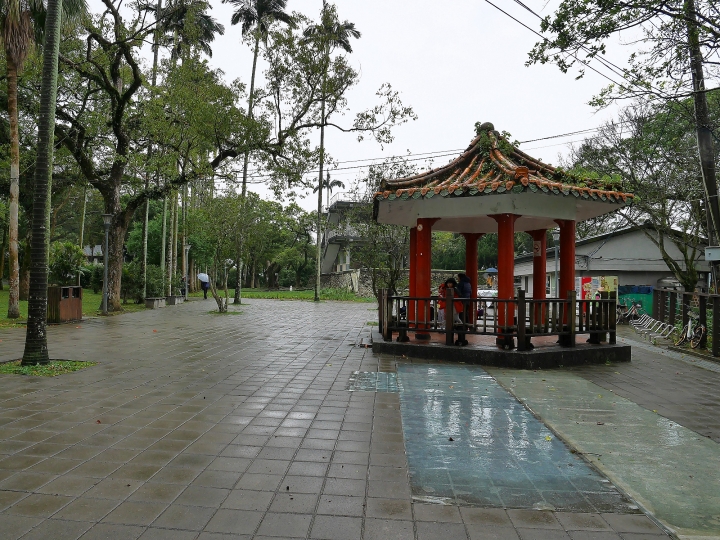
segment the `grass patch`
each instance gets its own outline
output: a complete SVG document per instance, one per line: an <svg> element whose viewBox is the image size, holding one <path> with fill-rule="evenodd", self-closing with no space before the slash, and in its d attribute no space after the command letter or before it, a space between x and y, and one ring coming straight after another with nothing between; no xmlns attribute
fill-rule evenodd
<svg viewBox="0 0 720 540"><path fill-rule="evenodd" d="M13 327L22 327L26 325L27 321L28 302L24 300L19 301L20 319L11 319L7 318L7 311L9 291L6 287L0 291L0 328ZM90 317L99 315L102 298L102 293L95 293L90 289L83 289L82 306L83 317ZM144 304L127 303L129 304L122 304L123 311L108 313L112 316L132 312L143 311L146 309Z"/></svg>
<svg viewBox="0 0 720 540"><path fill-rule="evenodd" d="M371 326L378 326L379 323L376 321L368 321L366 324L366 325Z"/></svg>
<svg viewBox="0 0 720 540"><path fill-rule="evenodd" d="M14 361L0 364L0 374L17 374L22 375L51 377L80 370L97 364L96 362L74 361L56 360L44 365L21 366L21 360Z"/></svg>
<svg viewBox="0 0 720 540"><path fill-rule="evenodd" d="M310 289L306 290L295 290L291 291L285 290L272 290L242 289L242 297L248 299L269 299L314 301L314 290ZM343 301L366 302L373 302L375 298L369 298L361 297L352 292L342 289L322 289L320 293L320 300L327 301Z"/></svg>

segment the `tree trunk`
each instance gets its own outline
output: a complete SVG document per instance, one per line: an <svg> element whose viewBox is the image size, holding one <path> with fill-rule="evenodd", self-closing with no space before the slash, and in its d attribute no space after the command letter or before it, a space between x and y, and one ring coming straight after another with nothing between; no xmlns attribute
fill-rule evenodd
<svg viewBox="0 0 720 540"><path fill-rule="evenodd" d="M18 230L19 193L19 136L17 98L17 68L10 54L6 54L7 71L8 110L10 126L10 178L9 215L9 279L8 318L13 319L19 318L20 314L19 310L20 288Z"/></svg>
<svg viewBox="0 0 720 540"><path fill-rule="evenodd" d="M29 298L30 282L31 256L31 238L26 238L22 244L23 257L20 265L19 276L19 299L26 302ZM31 231L28 231L28 236L31 236Z"/></svg>
<svg viewBox="0 0 720 540"><path fill-rule="evenodd" d="M256 30L255 44L254 49L253 62L248 102L248 117L251 121L253 117L253 102L257 61L259 50L260 33ZM241 194L243 199L245 198L247 190L247 178L248 174L249 152L246 150L244 154L243 165L242 188Z"/></svg>
<svg viewBox="0 0 720 540"><path fill-rule="evenodd" d="M84 232L86 215L87 199L87 184L83 189L83 200L81 217L81 221L79 235L79 247L84 250ZM81 273L78 274L78 286L82 285L81 284Z"/></svg>
<svg viewBox="0 0 720 540"><path fill-rule="evenodd" d="M141 268L142 290L142 298L145 299L147 295L147 266L148 244L148 234L149 212L150 201L149 199L145 201L145 207L142 231L142 251ZM146 177L146 190L149 186L149 178Z"/></svg>
<svg viewBox="0 0 720 540"><path fill-rule="evenodd" d="M8 230L4 228L3 233L3 239L2 243L0 247L0 290L3 290L3 281L5 266L5 253L7 249L8 245Z"/></svg>
<svg viewBox="0 0 720 540"><path fill-rule="evenodd" d="M242 288L241 271L242 264L240 252L242 251L239 248L238 252L236 262L235 261L236 271L235 290L233 304L241 304L241 286Z"/></svg>
<svg viewBox="0 0 720 540"><path fill-rule="evenodd" d="M172 273L173 279L178 273L178 252L182 249L182 245L179 241L179 216L180 212L179 201L179 193L175 192L173 200L174 206L174 232L173 236L174 240L173 247L173 256Z"/></svg>
<svg viewBox="0 0 720 540"><path fill-rule="evenodd" d="M323 176L324 154L324 138L325 116L325 99L323 98L321 106L321 124L320 128L321 132L320 146L319 165L318 187L317 224L316 259L316 273L314 301L319 301L320 290L321 270L322 240L322 228L321 224L322 208L322 192ZM324 91L324 80L323 82L323 93Z"/></svg>
<svg viewBox="0 0 720 540"><path fill-rule="evenodd" d="M169 232L167 245L166 274L166 296L172 295L172 279L174 272L173 261L174 239L175 206L172 200L170 202ZM171 191L171 196L174 197L174 192Z"/></svg>
<svg viewBox="0 0 720 540"><path fill-rule="evenodd" d="M49 363L46 328L47 320L48 245L47 238L47 220L50 200L53 158L54 127L55 117L62 0L48 0L45 35L38 129L37 159L34 178L35 182L33 198L31 287L28 308L28 317L25 348L22 360L24 365Z"/></svg>
<svg viewBox="0 0 720 540"><path fill-rule="evenodd" d="M166 248L167 226L167 195L163 199L162 231L161 238L161 250L160 265L163 276L165 275L166 263Z"/></svg>
<svg viewBox="0 0 720 540"><path fill-rule="evenodd" d="M715 164L715 154L712 136L710 116L708 110L704 79L703 60L699 42L699 34L697 23L696 9L694 0L686 0L685 8L688 31L688 41L693 88L693 96L696 120L697 142L703 181L712 221L713 229L708 235L711 245L716 245L720 237L720 206L718 199Z"/></svg>
<svg viewBox="0 0 720 540"><path fill-rule="evenodd" d="M117 219L117 214L113 212L107 212L114 214L113 221L109 229L108 250L108 312L122 311L121 300L121 285L123 262L124 262L123 251L124 240L127 232L127 225Z"/></svg>

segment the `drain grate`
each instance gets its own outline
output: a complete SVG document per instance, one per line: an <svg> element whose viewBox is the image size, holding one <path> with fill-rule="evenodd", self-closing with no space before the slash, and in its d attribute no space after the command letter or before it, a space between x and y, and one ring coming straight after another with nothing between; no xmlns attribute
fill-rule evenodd
<svg viewBox="0 0 720 540"><path fill-rule="evenodd" d="M352 373L345 390L352 391L389 392L394 393L398 392L397 373L381 372L361 372L357 371Z"/></svg>

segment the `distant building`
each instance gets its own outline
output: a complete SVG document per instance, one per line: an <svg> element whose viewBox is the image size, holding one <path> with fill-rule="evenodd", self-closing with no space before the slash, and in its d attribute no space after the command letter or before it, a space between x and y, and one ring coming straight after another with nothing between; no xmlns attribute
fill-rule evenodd
<svg viewBox="0 0 720 540"><path fill-rule="evenodd" d="M658 248L645 234L644 230L653 230L650 225L619 229L606 234L581 240L576 242L575 265L575 277L617 276L619 286L666 286L677 281L664 261ZM532 277L533 255L529 254L515 258L515 284L532 296ZM555 253L554 248L547 249L546 268L548 279L548 294L554 288L555 278ZM697 266L700 274L700 282L706 284L710 266L705 262L703 250L699 250ZM665 245L668 253L677 261L682 263L683 257L675 245L668 241Z"/></svg>
<svg viewBox="0 0 720 540"><path fill-rule="evenodd" d="M337 193L330 200L326 209L327 221L326 229L323 236L323 255L321 265L321 274L347 272L353 269L349 247L350 243L362 241L355 231L341 222L346 212L360 203L349 200L349 193Z"/></svg>
<svg viewBox="0 0 720 540"><path fill-rule="evenodd" d="M103 263L103 256L102 245L98 245L92 246L88 245L83 248L83 251L89 264L97 265Z"/></svg>

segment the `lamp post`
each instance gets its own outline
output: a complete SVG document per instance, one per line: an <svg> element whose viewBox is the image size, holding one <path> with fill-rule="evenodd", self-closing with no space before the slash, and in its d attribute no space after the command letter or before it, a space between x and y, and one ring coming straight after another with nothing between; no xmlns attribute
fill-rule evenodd
<svg viewBox="0 0 720 540"><path fill-rule="evenodd" d="M105 233L103 252L104 256L104 269L103 290L102 305L101 309L103 315L107 315L108 311L108 246L109 230L112 220L113 214L102 214Z"/></svg>
<svg viewBox="0 0 720 540"><path fill-rule="evenodd" d="M187 301L188 299L188 295L189 283L188 278L189 258L189 252L191 245L186 243L184 247L185 253L185 259L184 257L185 265L184 271L185 283L185 287L184 300Z"/></svg>
<svg viewBox="0 0 720 540"><path fill-rule="evenodd" d="M560 237L560 232L557 230L553 230L552 234L552 238L554 243L554 248L555 270L555 297L558 297L559 280L558 269L558 244Z"/></svg>

